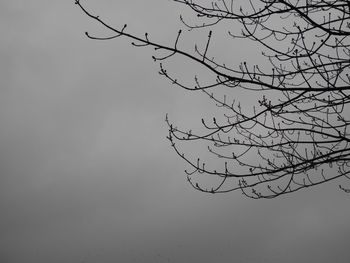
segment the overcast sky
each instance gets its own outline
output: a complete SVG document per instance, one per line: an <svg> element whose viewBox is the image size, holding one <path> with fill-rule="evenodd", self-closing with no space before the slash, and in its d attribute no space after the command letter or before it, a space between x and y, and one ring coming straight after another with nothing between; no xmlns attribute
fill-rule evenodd
<svg viewBox="0 0 350 263"><path fill-rule="evenodd" d="M204 97L174 88L158 75L159 68L151 59L152 49L134 49L126 39L98 42L87 39L84 32L105 34L104 30L89 19L75 6L73 0L52 1L38 0L0 0L0 243L0 263L31 263L198 262L319 262L349 262L350 212L350 196L336 189L339 182L302 191L270 201L247 199L239 192L222 195L209 195L194 191L186 181L184 171L187 165L177 157L166 140L167 128L164 121L166 112L176 122L185 126L200 120L198 113L209 113L208 100ZM181 25L178 18L183 9L171 1L158 0L136 1L89 0L84 2L88 8L118 27L128 22L128 30L139 33L147 31L156 39L170 44ZM183 62L177 72L190 71L190 66Z"/></svg>

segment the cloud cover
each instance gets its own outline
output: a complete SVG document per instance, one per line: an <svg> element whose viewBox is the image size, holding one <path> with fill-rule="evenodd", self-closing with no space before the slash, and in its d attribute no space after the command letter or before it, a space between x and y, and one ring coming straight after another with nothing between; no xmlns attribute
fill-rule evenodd
<svg viewBox="0 0 350 263"><path fill-rule="evenodd" d="M88 40L83 33L87 28L90 32L104 32L77 9L72 1L58 1L54 2L14 0L0 2L0 31L2 38L0 47L0 261L8 263L83 262L254 262L346 262L350 255L347 244L350 232L348 225L350 217L348 196L336 190L336 185L322 186L270 201L254 201L245 199L240 193L213 196L195 192L186 182L183 172L185 164L175 156L165 138L167 132L164 120L166 111L179 123L192 123L194 114L210 112L205 98L173 88L157 74L158 67L150 58L152 51L132 48L126 40L99 42ZM135 32L151 31L155 38L170 42L177 33L179 7L173 3L158 0L146 1L106 1L86 1L87 6L117 25L128 23Z"/></svg>

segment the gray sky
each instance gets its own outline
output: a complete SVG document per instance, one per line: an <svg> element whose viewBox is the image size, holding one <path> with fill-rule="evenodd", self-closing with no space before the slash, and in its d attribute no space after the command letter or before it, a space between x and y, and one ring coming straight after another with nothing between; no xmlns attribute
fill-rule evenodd
<svg viewBox="0 0 350 263"><path fill-rule="evenodd" d="M187 167L174 153L165 138L167 131L164 119L167 112L175 122L184 126L200 120L200 114L211 112L206 98L174 88L158 75L158 67L151 59L152 49L135 49L124 39L106 42L96 42L85 38L84 31L106 33L77 9L73 0L57 1L31 0L0 1L0 263L36 263L189 262L348 262L350 257L349 246L350 196L338 191L336 183L302 191L292 195L269 201L256 201L245 198L238 192L225 195L207 195L193 190L186 182L183 170ZM170 1L153 0L143 1L90 1L85 1L88 7L118 27L128 22L130 31L142 33L147 30L155 38L168 43L173 40L180 25L178 18L181 8ZM181 70L190 71L189 65L184 62L176 73L181 74Z"/></svg>

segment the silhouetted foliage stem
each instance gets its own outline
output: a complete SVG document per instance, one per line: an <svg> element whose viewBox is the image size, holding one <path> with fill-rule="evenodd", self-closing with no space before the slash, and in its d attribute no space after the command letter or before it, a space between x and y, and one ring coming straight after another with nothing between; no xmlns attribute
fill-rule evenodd
<svg viewBox="0 0 350 263"><path fill-rule="evenodd" d="M151 47L155 49L153 60L160 63L160 74L177 87L206 95L219 109L226 111L220 119L213 118L211 122L202 119L203 132L179 129L172 124L167 115L166 120L170 132L167 137L178 156L190 165L190 170L186 170L188 182L197 190L210 193L224 193L239 190L245 195L254 198L271 198L328 182L340 178L349 178L350 169L350 132L350 31L350 1L278 0L254 0L244 1L222 0L204 1L186 0L172 0L192 10L198 22L188 22L182 15L180 19L187 30L208 30L206 42L200 45L196 43L193 53L181 49L179 44L182 39L182 29L178 31L174 43L168 45L154 42L146 32L143 38L128 32L126 24L120 29L107 24L98 16L94 15L83 6L80 0L74 1L85 14L113 33L108 37L96 37L86 33L89 38L96 40L109 40L121 37L127 37L135 47ZM244 61L233 67L220 62L210 55L215 37L215 30L220 26L227 26L227 22L233 25L227 35L229 41L242 41L251 42L261 49L261 58L265 61L258 65L251 65ZM193 84L187 84L169 74L162 63L174 56L181 56L206 69L213 75L212 81L202 84L199 77L195 75ZM224 89L230 91L243 90L255 94L256 103L249 110L233 97L231 102L229 94L221 95ZM190 144L197 142L205 146L210 158L193 157L194 153L186 154L180 150L182 143ZM208 177L213 187L207 187L200 181ZM339 188L346 192L350 190L340 185ZM231 29L242 29L238 34Z"/></svg>

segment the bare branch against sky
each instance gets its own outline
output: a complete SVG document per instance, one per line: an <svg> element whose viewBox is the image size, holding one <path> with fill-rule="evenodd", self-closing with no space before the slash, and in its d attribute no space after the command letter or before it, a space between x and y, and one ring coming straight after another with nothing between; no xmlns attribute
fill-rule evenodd
<svg viewBox="0 0 350 263"><path fill-rule="evenodd" d="M208 150L208 145L219 154L230 154L233 150L237 156L244 146L232 145L226 147L214 142L219 134L223 141L238 139L240 143L248 133L238 134L235 128L218 131L218 127L249 115L266 110L266 125L272 125L271 112L277 112L278 100L300 93L261 90L260 86L242 82L238 84L255 90L226 86L233 83L213 74L201 61L213 66L212 58L229 68L252 72L257 63L261 71L272 73L270 60L262 54L259 42L240 37L242 24L224 18L214 26L190 30L185 24L198 25L215 20L197 16L191 6L174 1L156 0L80 0L85 8L119 30L127 23L124 32L134 34L144 40L147 31L149 40L173 48L178 36L177 49L192 55L200 61L178 54L154 63L151 55L161 58L172 53L165 50L154 50L154 46L135 48L127 36L105 41L93 41L86 37L85 30L92 36L111 36L111 31L83 13L73 1L23 0L0 1L0 263L231 263L293 263L297 262L338 263L349 262L350 212L349 205L350 195L336 189L340 183L346 190L350 185L346 177L277 198L254 200L245 197L240 190L225 194L209 194L193 190L182 170L195 171L170 147L169 128L173 142L195 166L200 156L200 168L222 172L227 161L230 173L243 173L245 169L237 161L268 164L262 157L269 157L267 149L261 149L262 158L254 149L238 160L219 158ZM344 123L331 114L340 107L329 107L327 93L314 92L321 99L315 103L319 112L309 113L324 118L328 107L333 125ZM209 190L221 182L221 176L194 173L191 182ZM289 29L294 26L287 21L299 18L285 15L283 19L271 15L269 25ZM253 136L267 134L267 129L260 126L264 118L261 114L250 138L262 144L263 140ZM327 75L321 66L325 79L318 80L317 73L309 82L317 81L322 86L337 73L338 65L330 66L335 70ZM337 176L338 162L331 169L327 163L323 165L325 177ZM332 42L331 37L321 48L334 56L337 50L327 46L336 43L345 45L346 41ZM280 42L271 36L271 47L286 50L291 42ZM218 71L250 80L249 74L237 73L215 66ZM226 178L222 190L238 184L240 178ZM179 83L189 88L215 84L214 88L190 90L179 88ZM316 170L310 169L311 180L321 177L321 166ZM160 63L175 82L158 74ZM341 102L341 91L333 93L329 100ZM296 75L292 81L279 80L287 86L302 79ZM244 9L251 12L250 1L242 1ZM324 36L316 29L316 46ZM195 139L197 135L205 136L211 130L218 135ZM315 130L319 129L324 119L315 119ZM331 79L338 87L346 84L339 79ZM289 134L275 131L275 135L296 138ZM342 115L347 121L349 116L346 104ZM331 145L330 139L323 136L324 146ZM267 76L260 80L272 84L272 78ZM293 64L286 63L285 70L293 70ZM347 68L338 76L346 79ZM275 182L272 191L285 182ZM310 33L305 44L311 48ZM280 112L294 109L286 105ZM320 17L309 8L310 16ZM283 113L288 119L297 115ZM300 155L306 160L306 153L299 150ZM225 3L216 1L222 10ZM298 107L308 106L300 100ZM310 136L304 133L304 139L312 140ZM232 106L236 112L219 102ZM230 2L226 0L226 6L230 11ZM327 58L320 57L323 62L331 61ZM167 113L169 125L164 121ZM316 65L321 61L316 57ZM250 128L242 123L242 128Z"/></svg>
<svg viewBox="0 0 350 263"><path fill-rule="evenodd" d="M153 60L160 65L160 75L168 79L169 83L189 92L204 93L220 110L220 115L209 120L202 118L202 129L180 128L165 117L170 130L168 137L173 150L191 166L186 172L188 181L195 189L210 193L225 193L238 190L250 198L271 198L328 182L340 178L349 178L350 156L349 119L346 113L350 113L350 8L349 1L231 1L225 0L205 2L190 0L173 1L192 11L192 16L180 18L186 30L193 34L196 30L208 35L202 42L195 41L193 52L185 49L183 30L179 30L172 44L154 40L148 34L138 35L129 30L127 24L117 27L111 25L88 9L80 0L74 1L85 14L109 31L109 35L101 37L85 33L92 40L110 40L121 37L129 38L133 46L155 48ZM259 52L255 60L225 63L215 56L215 44L226 40L231 45L250 45ZM170 73L165 64L177 56L193 63L193 67L202 67L201 74L193 76L192 83ZM207 147L207 155L189 146L187 151L182 150L182 145L199 145ZM236 50L226 49L226 57ZM242 103L244 96L249 97L249 103ZM226 35L219 35L224 28ZM340 189L347 191L343 186L339 185ZM252 52L247 48L246 53Z"/></svg>

